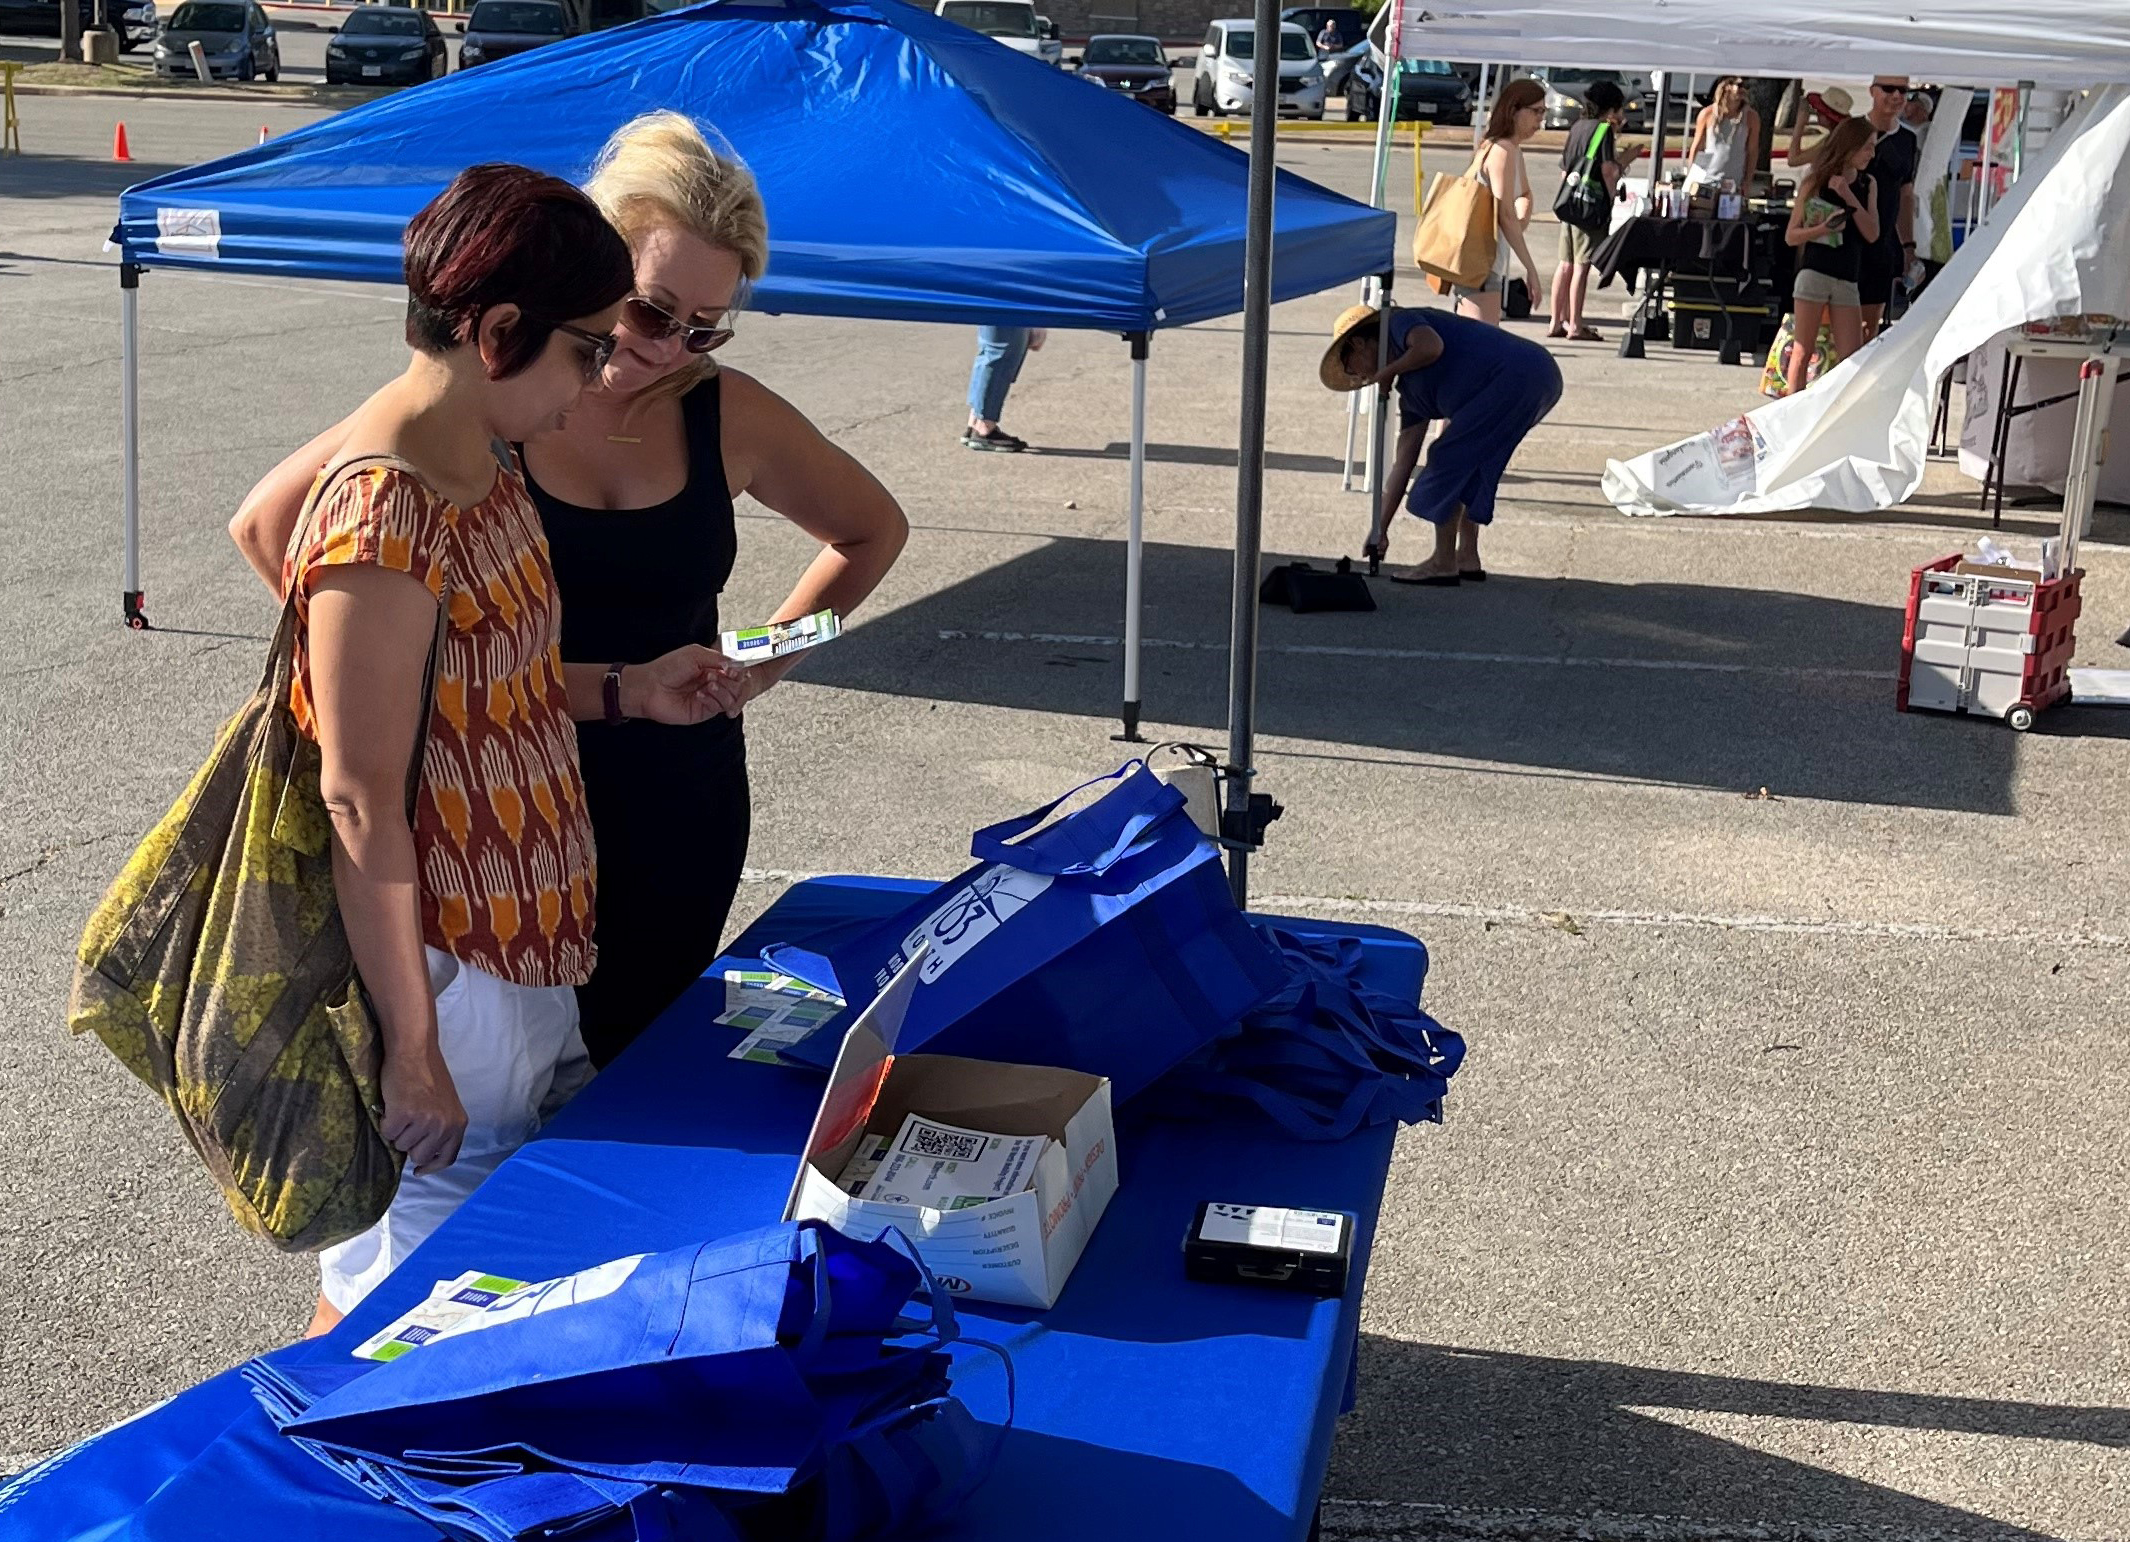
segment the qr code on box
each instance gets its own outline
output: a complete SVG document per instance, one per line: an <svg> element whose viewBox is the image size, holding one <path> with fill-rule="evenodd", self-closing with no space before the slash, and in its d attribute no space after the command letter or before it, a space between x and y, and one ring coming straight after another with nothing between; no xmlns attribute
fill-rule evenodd
<svg viewBox="0 0 2130 1542"><path fill-rule="evenodd" d="M920 1124L911 1133L905 1151L920 1157L956 1161L974 1161L981 1157L988 1142L988 1137L982 1134L958 1132Z"/></svg>

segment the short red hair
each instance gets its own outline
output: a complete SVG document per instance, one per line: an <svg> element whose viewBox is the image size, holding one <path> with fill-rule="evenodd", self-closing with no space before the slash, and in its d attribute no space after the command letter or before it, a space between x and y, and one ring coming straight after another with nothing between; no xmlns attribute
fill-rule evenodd
<svg viewBox="0 0 2130 1542"><path fill-rule="evenodd" d="M497 380L520 372L541 354L558 323L596 314L619 302L634 290L633 264L625 242L584 194L566 181L519 166L490 162L464 170L408 223L404 238L404 273L410 295L405 338L418 351L440 355L473 340L483 312L506 303L518 306L522 318L505 333L491 373Z"/></svg>

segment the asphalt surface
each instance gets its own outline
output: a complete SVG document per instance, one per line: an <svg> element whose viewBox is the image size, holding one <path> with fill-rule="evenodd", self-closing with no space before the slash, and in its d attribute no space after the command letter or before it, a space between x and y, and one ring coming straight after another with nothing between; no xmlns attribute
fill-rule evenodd
<svg viewBox="0 0 2130 1542"><path fill-rule="evenodd" d="M1368 1289L1358 1405L1333 1454L1327 1529L1353 1538L2120 1538L2130 1534L2129 1158L2123 1144L2128 714L2070 708L2019 737L1992 723L1895 713L1892 680L1909 569L1976 536L1972 488L1940 465L1914 505L1875 517L1629 522L1601 502L1598 468L1749 407L1758 373L1659 348L1638 364L1581 344L1558 348L1568 392L1516 461L1484 553L1493 581L1452 593L1377 585L1374 615L1264 616L1259 766L1288 811L1253 874L1264 907L1399 925L1430 944L1429 1006L1472 1045L1443 1126L1403 1134ZM384 289L150 275L142 288L145 569L154 632L119 629L116 274L100 246L120 186L293 125L292 109L40 99L24 103L25 158L0 165L0 677L0 1120L13 1161L0 1238L0 1467L76 1438L301 1329L314 1275L238 1234L161 1110L97 1045L67 1042L61 1020L73 945L93 901L255 679L273 609L222 533L251 479L399 366L400 299ZM1129 374L1116 338L1063 333L1030 362L1005 416L1041 453L973 456L956 445L972 339L966 330L750 316L726 358L789 395L901 496L916 528L907 554L850 634L750 713L757 830L735 927L809 871L953 872L970 830L1115 764ZM1146 705L1151 735L1221 742L1240 339L1232 319L1160 334L1151 363ZM1345 413L1313 376L1340 294L1275 311L1266 548L1321 560L1356 549L1368 516L1337 484ZM2110 640L2130 617L2130 517L2104 510L2091 544L2081 663L2130 663ZM808 556L801 535L748 505L728 613L766 615ZM1366 184L1363 149L1283 146L1285 165L1353 192ZM123 114L139 164L101 160ZM2012 536L2030 542L2046 521L2014 510Z"/></svg>

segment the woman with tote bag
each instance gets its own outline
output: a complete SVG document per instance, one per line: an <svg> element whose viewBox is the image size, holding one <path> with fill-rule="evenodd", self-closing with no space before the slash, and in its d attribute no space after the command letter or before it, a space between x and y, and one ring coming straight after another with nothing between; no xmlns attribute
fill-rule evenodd
<svg viewBox="0 0 2130 1542"><path fill-rule="evenodd" d="M1543 124L1544 88L1536 81L1520 78L1504 87L1490 115L1486 135L1470 168L1461 179L1437 178L1416 238L1415 263L1436 278L1449 282L1445 291L1456 303L1458 314L1498 325L1501 319L1512 254L1522 266L1525 283L1534 300L1539 293L1538 271L1525 239L1532 207L1532 190L1521 149Z"/></svg>

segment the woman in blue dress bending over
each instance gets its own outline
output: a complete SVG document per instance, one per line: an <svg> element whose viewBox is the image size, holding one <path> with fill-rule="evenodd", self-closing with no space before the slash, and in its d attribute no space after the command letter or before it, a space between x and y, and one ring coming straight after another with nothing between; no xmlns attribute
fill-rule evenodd
<svg viewBox="0 0 2130 1542"><path fill-rule="evenodd" d="M1366 556L1379 560L1388 555L1390 527L1399 503L1434 527L1434 551L1423 563L1390 577L1396 582L1438 587L1485 580L1478 532L1492 521L1500 482L1517 447L1558 401L1563 386L1559 368L1546 349L1491 324L1437 309L1391 310L1387 323L1373 307L1354 306L1340 316L1319 372L1332 391L1351 391L1391 383L1399 401L1399 434ZM1446 423L1415 478L1429 424L1439 419ZM1388 325L1389 363L1379 371L1379 329Z"/></svg>

